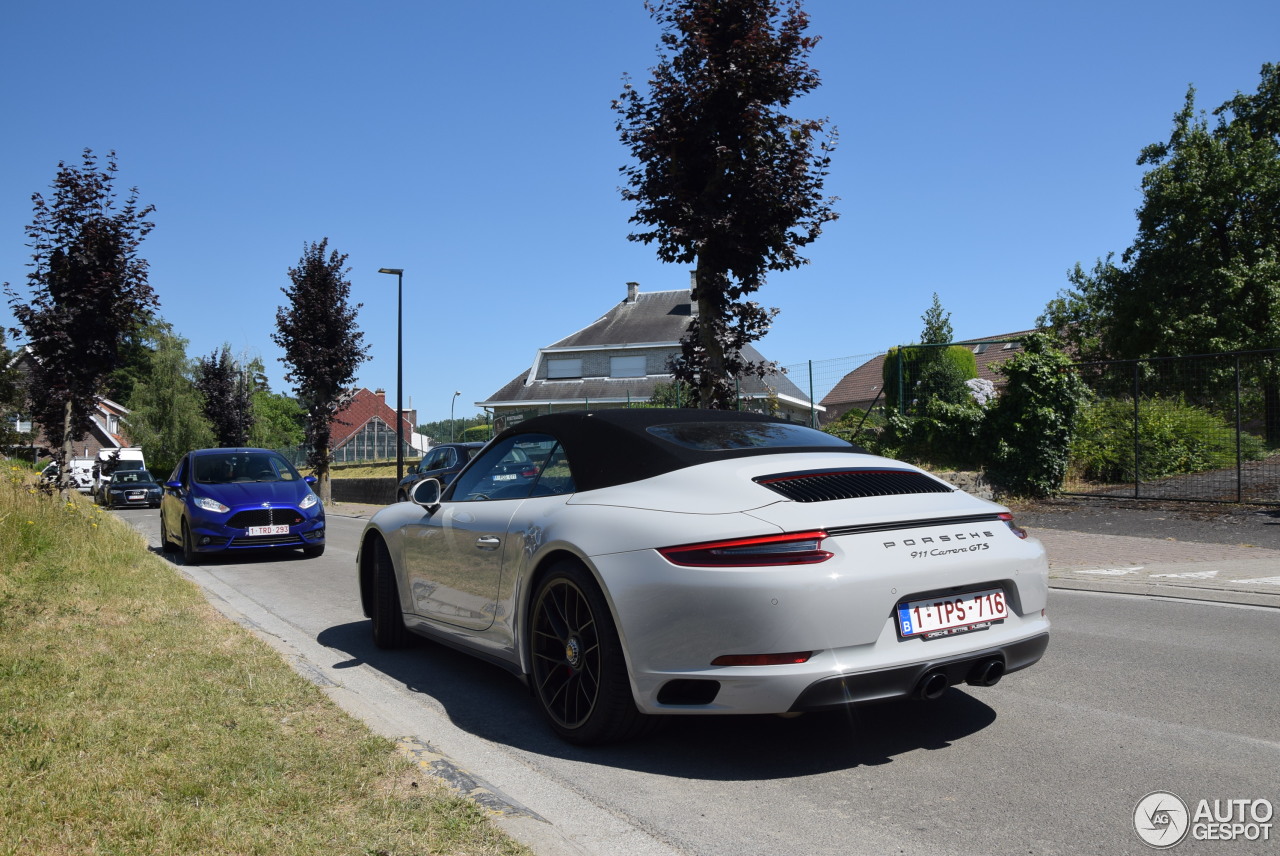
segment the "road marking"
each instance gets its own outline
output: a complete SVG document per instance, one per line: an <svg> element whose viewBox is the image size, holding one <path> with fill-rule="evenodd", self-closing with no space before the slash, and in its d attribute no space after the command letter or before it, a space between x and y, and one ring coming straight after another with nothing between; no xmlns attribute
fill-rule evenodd
<svg viewBox="0 0 1280 856"><path fill-rule="evenodd" d="M1142 570L1142 566L1138 566L1127 568L1106 568L1071 571L1077 573L1098 575L1121 576L1131 574L1136 572Z"/></svg>
<svg viewBox="0 0 1280 856"><path fill-rule="evenodd" d="M1237 582L1248 584L1257 584L1280 585L1280 576L1272 577L1252 579L1240 580Z"/></svg>
<svg viewBox="0 0 1280 856"><path fill-rule="evenodd" d="M1213 579L1218 575L1219 571L1205 571L1201 572L1174 573L1162 574L1155 574L1149 575L1154 578L1191 579Z"/></svg>

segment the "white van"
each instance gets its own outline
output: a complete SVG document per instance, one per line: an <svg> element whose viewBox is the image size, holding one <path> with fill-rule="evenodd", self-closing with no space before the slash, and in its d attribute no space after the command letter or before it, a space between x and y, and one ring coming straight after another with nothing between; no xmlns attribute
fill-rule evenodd
<svg viewBox="0 0 1280 856"><path fill-rule="evenodd" d="M146 469L145 459L141 447L124 447L116 449L102 449L98 452L97 459L92 469L89 489L81 492L91 492L95 498L99 496L102 485L109 480L110 474L116 470L139 469Z"/></svg>
<svg viewBox="0 0 1280 856"><path fill-rule="evenodd" d="M71 460L70 469L71 482L79 492L87 494L92 492L94 487L94 480L93 473L96 468L96 460L88 457L78 457Z"/></svg>

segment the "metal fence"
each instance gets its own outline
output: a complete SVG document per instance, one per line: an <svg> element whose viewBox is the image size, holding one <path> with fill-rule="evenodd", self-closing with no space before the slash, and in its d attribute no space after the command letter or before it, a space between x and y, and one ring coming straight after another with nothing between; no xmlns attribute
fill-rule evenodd
<svg viewBox="0 0 1280 856"><path fill-rule="evenodd" d="M1076 368L1093 393L1075 437L1068 493L1082 495L1192 501L1280 504L1280 349L1138 360L1076 364Z"/></svg>

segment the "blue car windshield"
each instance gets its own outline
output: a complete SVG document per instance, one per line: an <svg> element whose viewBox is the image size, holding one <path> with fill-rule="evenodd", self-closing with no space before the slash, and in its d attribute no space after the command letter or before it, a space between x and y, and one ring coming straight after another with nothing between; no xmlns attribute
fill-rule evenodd
<svg viewBox="0 0 1280 856"><path fill-rule="evenodd" d="M302 478L295 468L282 456L277 453L262 451L229 451L222 453L194 456L194 478L197 483L208 484L296 481Z"/></svg>

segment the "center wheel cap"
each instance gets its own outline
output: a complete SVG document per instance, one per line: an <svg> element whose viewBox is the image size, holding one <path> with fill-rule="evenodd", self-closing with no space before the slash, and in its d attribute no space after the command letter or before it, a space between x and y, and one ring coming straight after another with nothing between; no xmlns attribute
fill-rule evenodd
<svg viewBox="0 0 1280 856"><path fill-rule="evenodd" d="M579 641L575 636L566 643L565 656L567 661L570 666L577 668L581 654L581 649Z"/></svg>

